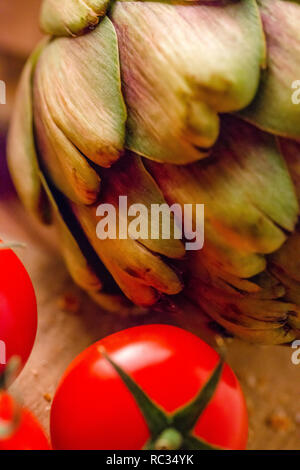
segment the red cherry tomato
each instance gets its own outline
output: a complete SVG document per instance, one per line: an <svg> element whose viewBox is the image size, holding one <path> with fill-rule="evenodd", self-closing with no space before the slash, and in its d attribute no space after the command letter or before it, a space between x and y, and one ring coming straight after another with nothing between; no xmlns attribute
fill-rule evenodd
<svg viewBox="0 0 300 470"><path fill-rule="evenodd" d="M37 326L37 308L35 294L30 278L21 262L11 249L0 249L0 344L1 348L0 355L0 374L4 371L3 355L7 363L12 356L19 356L21 360L21 366L23 366L27 360L32 349L36 334Z"/></svg>
<svg viewBox="0 0 300 470"><path fill-rule="evenodd" d="M11 431L4 435L0 434L0 450L49 450L50 446L47 438L42 428L37 420L27 408L18 408L11 396L5 392L0 392L0 430L14 421L14 415L17 414L17 420Z"/></svg>
<svg viewBox="0 0 300 470"><path fill-rule="evenodd" d="M112 335L94 344L78 356L69 367L62 378L54 399L51 412L51 433L53 449L137 450L143 448L150 435L146 422L135 400L115 370L99 350L100 346L104 347L107 355L129 375L155 403L168 413L172 413L192 400L211 375L219 360L218 354L209 346L195 335L176 327L164 325L148 325L128 329ZM214 445L229 449L244 449L247 441L248 423L245 401L237 379L229 366L225 365L214 396L200 417L193 431L194 435Z"/></svg>

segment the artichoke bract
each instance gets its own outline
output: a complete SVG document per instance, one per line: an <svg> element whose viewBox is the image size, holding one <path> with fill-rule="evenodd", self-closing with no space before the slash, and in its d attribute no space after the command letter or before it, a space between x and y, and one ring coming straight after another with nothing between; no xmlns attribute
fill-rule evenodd
<svg viewBox="0 0 300 470"><path fill-rule="evenodd" d="M202 312L227 331L248 341L269 344L287 343L300 336L300 234L299 223L300 177L300 103L297 82L300 78L300 2L284 0L160 1L44 0L41 12L41 27L48 36L28 60L21 79L8 139L8 162L16 188L26 208L43 222L56 224L60 235L62 254L72 277L91 297L108 311L128 314L163 308L180 309L183 320L190 310ZM167 240L162 232L158 237L138 240L131 236L101 239L97 235L97 206L110 203L119 215L119 196L126 196L129 204L140 204L150 209L154 205L204 205L205 242L202 250L189 251L173 232ZM191 211L189 222L191 227L197 223L197 211ZM147 216L141 214L140 223L149 223Z"/></svg>

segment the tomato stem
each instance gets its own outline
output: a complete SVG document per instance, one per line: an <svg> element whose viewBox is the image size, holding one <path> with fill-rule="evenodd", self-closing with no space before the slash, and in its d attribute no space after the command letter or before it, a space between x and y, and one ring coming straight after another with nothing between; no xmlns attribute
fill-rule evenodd
<svg viewBox="0 0 300 470"><path fill-rule="evenodd" d="M15 356L11 357L2 373L0 373L0 393L1 391L2 390L6 390L14 380L18 374L20 370L21 364L21 360L19 356Z"/></svg>
<svg viewBox="0 0 300 470"><path fill-rule="evenodd" d="M20 405L13 401L12 408L12 416L10 419L6 420L0 419L0 441L3 440L8 439L15 431L18 427L20 423L21 413L21 409ZM2 393L0 389L0 404L3 397L3 391Z"/></svg>
<svg viewBox="0 0 300 470"><path fill-rule="evenodd" d="M183 442L183 438L180 432L179 432L174 428L167 428L167 429L163 431L154 444L154 450L176 450L180 449Z"/></svg>

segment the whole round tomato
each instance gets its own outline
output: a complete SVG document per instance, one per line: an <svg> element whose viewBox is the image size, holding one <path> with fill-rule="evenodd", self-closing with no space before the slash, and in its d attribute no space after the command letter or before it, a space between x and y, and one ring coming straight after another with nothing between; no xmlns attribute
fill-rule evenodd
<svg viewBox="0 0 300 470"><path fill-rule="evenodd" d="M25 408L18 407L12 397L7 392L0 392L0 451L5 450L49 450L50 448L49 442L40 424L30 411Z"/></svg>
<svg viewBox="0 0 300 470"><path fill-rule="evenodd" d="M1 249L1 240L0 243L0 344L0 374L3 373L5 364L2 362L8 362L12 356L19 356L23 367L29 356L33 346L36 334L37 326L37 308L34 290L29 276L21 262L12 250L8 249Z"/></svg>
<svg viewBox="0 0 300 470"><path fill-rule="evenodd" d="M144 416L133 395L109 360L113 360L146 394L168 416L190 403L209 380L219 361L219 356L211 347L194 335L182 329L166 325L149 325L131 328L109 336L91 346L77 357L65 372L55 396L51 411L51 436L53 449L141 450L152 436ZM193 435L215 446L228 449L244 449L247 441L248 423L245 401L237 379L229 366L225 365L211 400L200 416L192 430Z"/></svg>

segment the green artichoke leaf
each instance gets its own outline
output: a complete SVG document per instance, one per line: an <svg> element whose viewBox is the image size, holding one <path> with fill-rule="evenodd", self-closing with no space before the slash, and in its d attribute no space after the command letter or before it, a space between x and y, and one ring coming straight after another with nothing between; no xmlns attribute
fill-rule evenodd
<svg viewBox="0 0 300 470"><path fill-rule="evenodd" d="M261 83L256 98L240 115L262 129L280 136L292 138L300 141L300 110L299 97L300 63L299 59L300 53L300 2L285 0L258 0L267 42L267 68L262 74Z"/></svg>
<svg viewBox="0 0 300 470"><path fill-rule="evenodd" d="M251 0L240 1L183 3L169 2L115 2L109 13L118 34L123 91L128 111L126 147L134 152L153 160L177 164L184 164L198 160L207 155L210 148L215 142L219 133L219 113L229 112L242 109L250 103L256 94L260 77L260 71L265 59L265 46L262 27L256 2Z"/></svg>
<svg viewBox="0 0 300 470"><path fill-rule="evenodd" d="M270 261L269 269L273 276L281 282L285 289L284 299L289 302L293 302L295 305L299 306L300 302L300 281L294 280L296 279L285 272L285 268L288 267L289 269L288 263L285 259L284 262L281 266L279 261L279 264L276 259ZM299 307L295 307L294 311L289 316L289 324L296 329L300 330L300 311Z"/></svg>
<svg viewBox="0 0 300 470"><path fill-rule="evenodd" d="M279 310L285 316L286 320L277 322L267 321L258 321L243 313L243 305L236 304L237 300L236 296L225 297L214 289L210 289L198 280L193 280L188 287L187 292L192 300L194 300L204 311L208 315L230 332L244 340L252 343L263 344L284 344L289 343L296 338L297 333L292 330L287 319L287 315L296 310L295 305L285 302L280 302L276 300L267 304L261 300L261 309L266 309L271 308L274 314ZM252 308L256 308L255 304Z"/></svg>
<svg viewBox="0 0 300 470"><path fill-rule="evenodd" d="M62 218L58 216L57 219L57 225L60 242L61 252L70 275L75 283L85 291L96 294L102 290L102 283L99 277L89 265L78 244Z"/></svg>
<svg viewBox="0 0 300 470"><path fill-rule="evenodd" d="M299 203L300 203L300 144L294 140L279 138L279 146L287 164L291 174L295 188Z"/></svg>
<svg viewBox="0 0 300 470"><path fill-rule="evenodd" d="M55 36L76 36L81 34L90 29L94 28L99 22L101 17L105 16L110 0L43 0L40 18L40 24L43 31L47 34Z"/></svg>
<svg viewBox="0 0 300 470"><path fill-rule="evenodd" d="M295 319L300 318L299 309L292 300L282 296L286 291L281 282L267 274L268 279L272 279L273 289L265 290L264 283L256 278L262 289L260 298L258 293L253 293L231 288L218 280L218 276L203 269L201 274L199 268L197 273L193 272L192 277L185 289L184 294L197 304L204 312L230 332L243 339L254 343L271 344L285 344L295 339L297 333L293 331ZM280 289L274 289L275 284Z"/></svg>
<svg viewBox="0 0 300 470"><path fill-rule="evenodd" d="M183 257L185 254L185 249L182 241L182 235L179 239L175 237L175 225L176 223L173 212L170 212L162 193L158 186L146 169L140 157L132 153L128 153L109 169L101 171L102 185L101 198L101 202L109 203L114 206L118 217L122 217L123 221L129 227L126 231L126 236L131 237L140 234L138 241L147 248L155 253L174 259ZM171 217L167 221L163 225L162 218L158 215L156 222L152 210L155 204L157 208L165 208ZM121 213L120 208L119 196L126 197L126 210ZM136 205L134 213L128 216L127 209ZM157 238L151 236L154 230L157 221ZM183 220L180 220L180 226Z"/></svg>
<svg viewBox="0 0 300 470"><path fill-rule="evenodd" d="M123 291L126 296L136 304L143 307L150 306L156 303L162 293L172 295L179 293L183 287L182 283L175 270L170 266L159 256L149 250L137 240L131 238L123 239L111 236L101 240L98 236L97 226L100 220L97 215L97 208L94 206L85 206L72 203L71 206L76 217L94 249L103 263L110 272L119 286ZM116 222L112 219L110 219L111 227ZM102 198L101 202L106 203L105 199Z"/></svg>
<svg viewBox="0 0 300 470"><path fill-rule="evenodd" d="M280 250L279 250L270 257L270 263L275 265L282 269L283 272L290 278L299 283L299 289L300 287L300 262L299 257L294 255L300 253L300 233L299 228L295 233L290 236L287 241Z"/></svg>
<svg viewBox="0 0 300 470"><path fill-rule="evenodd" d="M11 175L16 189L20 198L27 210L44 223L50 223L50 207L39 177L39 167L38 158L35 147L33 128L32 89L32 76L37 61L46 43L42 42L33 53L27 62L22 74L18 89L9 131L7 151L7 159Z"/></svg>
<svg viewBox="0 0 300 470"><path fill-rule="evenodd" d="M85 158L68 139L55 123L49 111L45 96L47 92L38 82L40 76L38 72L35 77L36 81L34 89L34 119L36 134L36 142L39 152L42 167L55 186L65 195L73 201L85 204L92 204L97 200L100 189L100 179L98 175Z"/></svg>
<svg viewBox="0 0 300 470"><path fill-rule="evenodd" d="M222 131L220 139L209 159L183 167L172 165L160 165L145 159L146 166L160 187L168 203L178 202L182 205L190 203L205 205L205 242L203 250L194 254L200 261L207 258L207 263L233 275L241 278L254 276L265 269L266 263L264 255L274 252L282 246L286 239L285 231L293 231L297 222L299 209L291 177L273 137L237 119L228 116L222 120Z"/></svg>
<svg viewBox="0 0 300 470"><path fill-rule="evenodd" d="M241 244L236 240L234 241L233 233L230 231L227 235L220 226L218 231L215 229L215 225L212 218L211 223L207 221L205 227L205 242L204 249L200 252L195 252L193 261L209 266L211 270L217 269L221 278L229 275L234 277L234 279L247 279L260 273L266 268L266 261L264 256ZM280 234L280 239L282 242L283 238Z"/></svg>
<svg viewBox="0 0 300 470"><path fill-rule="evenodd" d="M56 227L57 227L60 240L60 245L63 257L70 274L75 283L88 292L99 292L102 288L102 284L99 278L88 264L88 263L77 242L66 223L53 194L52 193L44 175L40 173L41 182L51 204L53 211L54 219Z"/></svg>
<svg viewBox="0 0 300 470"><path fill-rule="evenodd" d="M50 116L57 127L78 150L89 159L100 166L109 167L119 158L123 151L125 136L126 110L121 91L121 86L118 47L115 29L107 16L96 29L88 34L75 38L56 38L50 43L41 56L37 68L35 86L38 94L42 94Z"/></svg>
<svg viewBox="0 0 300 470"><path fill-rule="evenodd" d="M122 293L110 293L105 291L105 282L101 282L101 275L99 275L99 269L94 269L89 262L82 250L81 246L73 235L72 230L66 220L68 218L62 209L60 204L56 199L56 195L52 192L44 175L40 173L41 182L50 202L52 209L54 221L59 237L62 254L68 270L71 277L76 284L87 292L88 295L102 308L106 311L112 313L118 313L119 315L138 314L145 314L144 310L131 304Z"/></svg>

